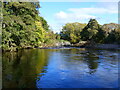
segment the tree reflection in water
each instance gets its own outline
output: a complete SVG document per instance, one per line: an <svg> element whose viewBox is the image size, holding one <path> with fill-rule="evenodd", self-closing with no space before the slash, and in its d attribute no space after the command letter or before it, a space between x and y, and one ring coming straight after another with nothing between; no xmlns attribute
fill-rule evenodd
<svg viewBox="0 0 120 90"><path fill-rule="evenodd" d="M47 65L47 61L49 57L49 55L47 51L41 50L22 50L18 52L14 52L8 53L8 52L3 54L3 88L35 88L36 86L36 82L37 76L40 74L38 73L43 73L47 71L43 70L43 67Z"/></svg>
<svg viewBox="0 0 120 90"><path fill-rule="evenodd" d="M81 48L77 48L69 49L71 48L65 49L36 49L22 50L18 52L7 52L3 54L3 88L58 88L60 87L65 88L63 87L69 88L73 88L100 87L117 87L117 76L118 72L117 71L118 67L117 66L118 56L119 52L112 50L114 51L101 50L97 50ZM108 72L112 76L108 77ZM111 78L111 77L115 77L116 78ZM111 72L109 71L112 70ZM107 79L109 80L104 80ZM106 85L108 86L103 86Z"/></svg>

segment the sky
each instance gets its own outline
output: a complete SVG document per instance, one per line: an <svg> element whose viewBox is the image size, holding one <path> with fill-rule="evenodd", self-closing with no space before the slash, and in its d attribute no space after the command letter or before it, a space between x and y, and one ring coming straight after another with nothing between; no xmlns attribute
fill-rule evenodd
<svg viewBox="0 0 120 90"><path fill-rule="evenodd" d="M67 23L77 22L82 23L88 23L88 21L92 18L96 19L97 20L99 24L104 25L102 24L113 23L118 23L118 2L40 2L40 4L41 8L39 9L40 15L40 16L44 17L44 18L48 23L50 27L50 29L51 29L55 32L60 32L62 28L62 26L63 26Z"/></svg>

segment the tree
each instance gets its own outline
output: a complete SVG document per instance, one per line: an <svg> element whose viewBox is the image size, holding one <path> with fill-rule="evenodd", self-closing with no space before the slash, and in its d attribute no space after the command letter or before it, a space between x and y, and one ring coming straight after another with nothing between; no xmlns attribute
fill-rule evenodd
<svg viewBox="0 0 120 90"><path fill-rule="evenodd" d="M108 35L105 40L105 43L120 43L119 41L120 39L120 33L115 31L116 30L112 30Z"/></svg>
<svg viewBox="0 0 120 90"><path fill-rule="evenodd" d="M49 29L50 31L49 26L47 22L43 17L38 17L40 18L40 22L41 22L43 28L47 31L49 31Z"/></svg>
<svg viewBox="0 0 120 90"><path fill-rule="evenodd" d="M120 44L120 24L111 23L109 24L104 24L102 27L102 28L105 32L106 33L106 37L104 42L107 43L115 43Z"/></svg>
<svg viewBox="0 0 120 90"><path fill-rule="evenodd" d="M95 42L98 43L104 43L104 41L106 37L107 36L105 31L101 28L100 28L94 37L93 37Z"/></svg>
<svg viewBox="0 0 120 90"><path fill-rule="evenodd" d="M84 28L81 33L81 39L87 41L85 40L89 40L94 39L94 37L97 33L100 27L100 26L97 21L98 20L92 19L90 19L90 21L88 23Z"/></svg>
<svg viewBox="0 0 120 90"><path fill-rule="evenodd" d="M3 14L2 33L2 48L5 50L11 50L14 46L14 48L18 48L19 47L24 48L30 46L28 47L33 47L40 44L40 43L44 43L44 42L46 38L47 31L49 31L49 27L46 20L44 20L44 18L39 16L38 14L39 14L38 8L40 8L40 6L38 2L4 2L3 5Z"/></svg>
<svg viewBox="0 0 120 90"><path fill-rule="evenodd" d="M85 26L87 24L83 24L75 22L76 23L68 23L64 26L63 27L62 31L60 33L61 39L67 40L71 42L72 43L78 43L79 42L81 37L80 34L80 33Z"/></svg>

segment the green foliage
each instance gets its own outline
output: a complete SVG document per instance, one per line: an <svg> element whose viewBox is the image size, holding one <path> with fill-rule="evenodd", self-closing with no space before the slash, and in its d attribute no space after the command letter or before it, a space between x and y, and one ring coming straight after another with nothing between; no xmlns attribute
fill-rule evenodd
<svg viewBox="0 0 120 90"><path fill-rule="evenodd" d="M106 33L106 37L104 41L106 43L113 43L120 44L120 24L111 23L109 24L104 24L102 27L102 28Z"/></svg>
<svg viewBox="0 0 120 90"><path fill-rule="evenodd" d="M113 30L117 31L115 32L120 32L120 24L112 23L108 24L104 24L102 27L103 30L107 32L105 33L109 33Z"/></svg>
<svg viewBox="0 0 120 90"><path fill-rule="evenodd" d="M40 18L40 22L42 23L42 27L47 31L49 31L49 25L48 25L46 20L42 17L38 17Z"/></svg>
<svg viewBox="0 0 120 90"><path fill-rule="evenodd" d="M3 14L2 31L2 33L0 33L0 36L2 36L2 45L1 45L3 50L13 50L18 48L35 47L41 46L43 44L50 44L55 41L58 40L59 42L61 38L62 39L69 41L74 44L75 43L77 43L82 40L86 40L84 41L90 40L94 41L97 43L120 43L120 29L117 24L112 23L101 26L98 24L97 20L91 18L87 25L75 22L76 23L68 23L65 25L60 33L61 34L55 34L50 30L46 20L43 17L39 16L39 13L38 8L40 8L40 6L38 2L5 2L4 1L2 10Z"/></svg>
<svg viewBox="0 0 120 90"><path fill-rule="evenodd" d="M95 39L93 37L96 35L100 27L100 26L96 20L94 19L90 19L90 20L83 30L82 29L81 35L81 39L86 41L87 40Z"/></svg>
<svg viewBox="0 0 120 90"><path fill-rule="evenodd" d="M102 26L98 24L97 20L93 19L90 19L90 20L87 25L78 23L68 23L64 26L63 27L62 31L60 32L61 38L62 39L70 41L72 43L77 43L82 40L83 41L93 41L97 43L116 43L120 44L120 29L119 24L109 23L111 24L106 24Z"/></svg>
<svg viewBox="0 0 120 90"><path fill-rule="evenodd" d="M98 43L104 43L106 36L106 32L100 28L94 37L93 37L95 42Z"/></svg>
<svg viewBox="0 0 120 90"><path fill-rule="evenodd" d="M38 7L38 5L36 6L37 5L33 2L34 3L18 2L7 2L3 3L3 22L2 27L3 25L2 41L3 49L5 49L5 47L9 48L10 50L10 48L19 46L21 47L25 47L26 45L31 46L36 42L35 37L35 30L36 30L35 26L36 26L34 21L35 21L38 14L38 10L37 12L36 7Z"/></svg>
<svg viewBox="0 0 120 90"><path fill-rule="evenodd" d="M87 24L83 24L75 22L76 23L68 23L64 26L63 27L62 31L60 33L61 39L67 40L71 42L71 43L75 43L79 42L81 37L80 34L80 33L85 26Z"/></svg>
<svg viewBox="0 0 120 90"><path fill-rule="evenodd" d="M43 43L48 42L50 38L51 39L55 38L54 33L51 33L50 29L49 31L49 25L48 25L46 20L38 15L39 13L37 8L41 8L40 7L39 3L33 2L4 2L3 5L3 13L2 34L2 46L3 50L12 50L12 48L18 48L18 47L22 48L31 47L40 46L42 42ZM52 35L49 35L50 34Z"/></svg>
<svg viewBox="0 0 120 90"><path fill-rule="evenodd" d="M120 33L115 31L114 29L113 31L111 31L105 40L105 43L116 43L120 44Z"/></svg>
<svg viewBox="0 0 120 90"><path fill-rule="evenodd" d="M86 25L87 24L75 23L67 23L63 28L61 32L61 39L67 40L71 42L72 43L77 43L82 40L84 41L88 40L95 39L96 34L98 33L99 34L98 32L100 28L100 26L96 20L94 19L90 19L89 23Z"/></svg>
<svg viewBox="0 0 120 90"><path fill-rule="evenodd" d="M60 40L60 34L56 33L55 36L57 40Z"/></svg>

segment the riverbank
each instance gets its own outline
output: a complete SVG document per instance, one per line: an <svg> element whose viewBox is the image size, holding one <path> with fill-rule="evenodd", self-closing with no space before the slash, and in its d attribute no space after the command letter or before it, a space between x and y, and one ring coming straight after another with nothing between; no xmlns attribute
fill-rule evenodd
<svg viewBox="0 0 120 90"><path fill-rule="evenodd" d="M73 47L78 47L83 48L81 47L87 48L100 49L120 49L120 44L100 44L92 42L86 41L82 41L76 44L70 45Z"/></svg>
<svg viewBox="0 0 120 90"><path fill-rule="evenodd" d="M37 47L40 49L59 49L64 48L62 49L67 48L85 48L98 49L120 49L120 45L108 44L98 44L94 46L72 46L74 45L70 46L60 46L46 47Z"/></svg>
<svg viewBox="0 0 120 90"><path fill-rule="evenodd" d="M116 44L94 44L96 45L91 45L85 46L88 48L103 49L120 49L120 45Z"/></svg>
<svg viewBox="0 0 120 90"><path fill-rule="evenodd" d="M7 50L3 50L1 51L6 52L17 51L23 49L36 49L34 48L41 49L56 49L71 48L85 48L100 49L120 49L120 45L116 44L102 44L92 43L85 41L80 42L76 44L71 44L70 42L62 40L58 40L60 41L53 41L53 43L49 44L42 44L39 46L35 46L31 47L33 46L18 47L10 47L13 49Z"/></svg>
<svg viewBox="0 0 120 90"><path fill-rule="evenodd" d="M8 48L3 48L5 49L1 48L1 50L4 52L13 52L11 51L16 52L19 50L24 49L32 49L36 48L41 49L54 48L58 48L67 46L71 46L70 42L65 40L59 40L55 39L57 40L50 40L49 42L45 43L41 43L41 44L37 46L31 46L33 45L29 46L31 45L26 46L28 45L24 46L20 47L22 46L15 47L17 46L12 46Z"/></svg>

